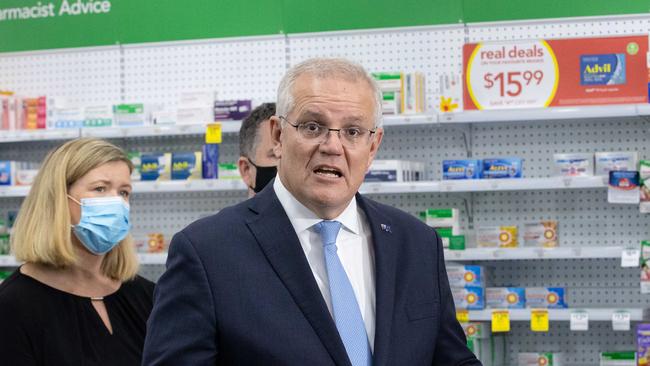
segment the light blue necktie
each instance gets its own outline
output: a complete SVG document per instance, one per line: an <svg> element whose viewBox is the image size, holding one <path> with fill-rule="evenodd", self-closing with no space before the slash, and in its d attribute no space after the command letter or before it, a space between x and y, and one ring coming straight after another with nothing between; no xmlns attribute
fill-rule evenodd
<svg viewBox="0 0 650 366"><path fill-rule="evenodd" d="M336 239L341 226L339 221L322 221L314 226L316 230L320 235L323 243L325 261L328 277L334 320L352 365L357 366L372 366L372 356L364 323L352 286L337 254Z"/></svg>

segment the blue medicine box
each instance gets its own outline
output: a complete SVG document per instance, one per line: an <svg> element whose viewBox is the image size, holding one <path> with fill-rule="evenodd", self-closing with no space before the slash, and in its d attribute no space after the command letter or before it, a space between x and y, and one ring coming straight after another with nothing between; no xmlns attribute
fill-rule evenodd
<svg viewBox="0 0 650 366"><path fill-rule="evenodd" d="M482 177L488 179L496 179L519 178L523 177L522 170L523 162L521 158L496 158L492 159L483 159L483 168Z"/></svg>
<svg viewBox="0 0 650 366"><path fill-rule="evenodd" d="M477 179L481 178L482 166L482 161L475 159L465 159L461 160L443 160L442 165L443 180L468 179Z"/></svg>

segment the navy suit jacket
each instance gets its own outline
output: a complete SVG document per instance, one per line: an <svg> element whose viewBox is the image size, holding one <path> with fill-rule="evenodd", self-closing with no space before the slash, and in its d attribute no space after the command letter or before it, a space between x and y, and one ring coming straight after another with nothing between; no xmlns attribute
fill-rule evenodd
<svg viewBox="0 0 650 366"><path fill-rule="evenodd" d="M149 320L142 365L301 365L350 365L345 349L294 230L270 183L267 188L253 198L195 222L175 235L170 246L166 272L161 277L155 289L155 304ZM399 365L476 366L482 365L467 348L464 334L457 320L445 268L441 243L434 231L411 215L357 195L358 206L365 211L371 229L375 255L376 307L376 334L373 357L375 366Z"/></svg>

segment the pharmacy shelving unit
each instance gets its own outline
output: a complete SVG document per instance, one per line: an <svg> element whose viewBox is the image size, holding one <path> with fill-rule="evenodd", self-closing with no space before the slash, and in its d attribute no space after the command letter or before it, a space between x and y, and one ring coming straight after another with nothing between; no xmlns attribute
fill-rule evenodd
<svg viewBox="0 0 650 366"><path fill-rule="evenodd" d="M414 214L431 207L458 207L461 212L461 227L468 232L482 225L521 225L525 222L554 219L559 221L561 247L554 251L528 250L481 252L471 248L459 255L449 252L448 259L490 266L489 286L565 286L568 290L570 307L595 311L592 321L620 308L642 312L648 305L648 296L639 294L637 269L620 268L620 251L650 237L650 225L634 206L607 204L604 180L598 177L577 179L553 178L552 153L636 150L643 157L650 157L648 149L650 108L645 105L624 105L512 111L468 112L385 117L385 136L377 158L417 160L426 163L425 182L363 185L361 191L380 201ZM384 29L115 46L23 53L0 54L0 87L28 95L61 96L73 103L92 105L125 101L175 105L182 91L217 90L220 99L253 99L255 103L274 100L276 86L286 67L313 56L341 56L356 60L372 71L422 71L426 77L427 110L434 111L440 78L449 74L461 74L463 43L512 39L580 37L601 35L649 33L650 16L617 17ZM246 191L239 182L136 182L132 205L134 231L174 233L194 220L246 199ZM158 126L150 127L12 132L0 131L0 159L40 161L48 151L70 137L95 136L109 139L127 150L146 152L197 151L201 146L204 126ZM562 351L569 355L568 365L595 365L600 351L634 348L634 333L614 331L608 322L594 322L588 332L572 333L565 321L554 321L548 334L532 333L525 321L514 321L508 337L508 354L512 365L518 351ZM519 156L524 158L524 180L447 182L441 180L440 167L443 159ZM237 133L240 123L224 121L220 160L234 162L238 156ZM28 187L1 187L0 192L0 214L19 208ZM142 275L155 279L162 273L165 254L141 255ZM0 265L16 266L12 257L1 257ZM553 311L551 319L563 320L566 315ZM471 314L476 319L486 319L481 313ZM646 317L634 315L633 323Z"/></svg>

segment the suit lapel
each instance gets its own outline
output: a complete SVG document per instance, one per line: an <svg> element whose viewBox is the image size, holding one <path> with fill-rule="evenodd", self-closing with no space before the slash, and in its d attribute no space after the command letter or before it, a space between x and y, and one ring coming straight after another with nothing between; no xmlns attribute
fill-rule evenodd
<svg viewBox="0 0 650 366"><path fill-rule="evenodd" d="M267 259L292 296L295 302L311 325L330 355L337 365L351 365L335 324L331 316L302 249L298 238L284 210L272 189L266 189L250 201L249 209L255 214L251 219L247 220L247 224L257 240Z"/></svg>
<svg viewBox="0 0 650 366"><path fill-rule="evenodd" d="M375 256L376 318L376 326L374 346L374 366L381 366L387 363L390 344L390 338L396 290L395 286L398 251L398 244L394 240L393 232L399 228L392 226L389 219L370 201L357 194L357 202L366 214L371 230Z"/></svg>

